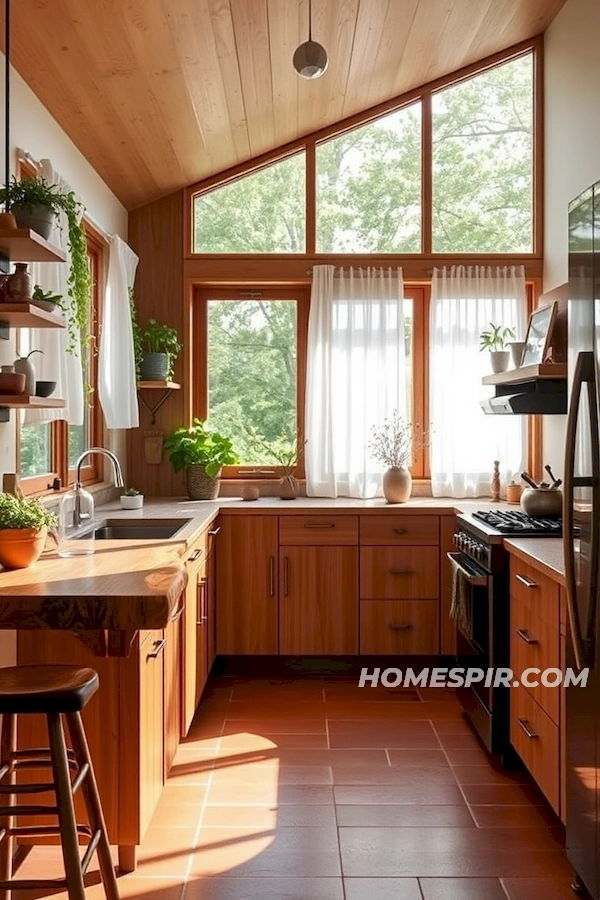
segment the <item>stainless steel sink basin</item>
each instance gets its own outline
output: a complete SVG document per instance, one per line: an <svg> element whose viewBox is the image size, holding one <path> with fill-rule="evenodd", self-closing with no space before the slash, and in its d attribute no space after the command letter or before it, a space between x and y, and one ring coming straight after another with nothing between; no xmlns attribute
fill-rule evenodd
<svg viewBox="0 0 600 900"><path fill-rule="evenodd" d="M147 539L151 540L172 538L192 520L188 519L171 519L130 521L115 519L110 519L92 529L96 540L126 540ZM83 539L90 535L90 529L79 536Z"/></svg>

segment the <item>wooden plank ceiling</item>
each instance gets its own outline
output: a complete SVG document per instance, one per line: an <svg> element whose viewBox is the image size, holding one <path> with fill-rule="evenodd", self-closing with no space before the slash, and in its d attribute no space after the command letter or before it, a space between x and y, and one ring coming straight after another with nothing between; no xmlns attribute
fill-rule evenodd
<svg viewBox="0 0 600 900"><path fill-rule="evenodd" d="M313 38L326 46L330 62L326 75L315 81L303 81L293 70L291 60L295 47L307 38L308 0L20 0L13 2L11 60L29 86L129 210L412 89L544 31L566 0L313 0Z"/></svg>

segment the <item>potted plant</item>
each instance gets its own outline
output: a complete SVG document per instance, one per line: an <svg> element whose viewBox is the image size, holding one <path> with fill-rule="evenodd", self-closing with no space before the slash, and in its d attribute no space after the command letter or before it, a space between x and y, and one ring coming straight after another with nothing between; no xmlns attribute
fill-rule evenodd
<svg viewBox="0 0 600 900"><path fill-rule="evenodd" d="M43 551L48 531L56 526L57 520L55 515L47 510L37 499L21 499L9 493L0 493L0 564L6 569L25 568L35 563Z"/></svg>
<svg viewBox="0 0 600 900"><path fill-rule="evenodd" d="M382 483L384 497L388 503L402 503L409 499L412 487L412 478L409 469L415 451L423 448L427 442L427 435L406 422L396 409L391 416L385 418L380 426L373 427L371 439L368 444L368 448L373 458L387 466Z"/></svg>
<svg viewBox="0 0 600 900"><path fill-rule="evenodd" d="M41 308L50 311L56 311L57 308L63 311L63 300L62 295L55 294L52 290L44 291L40 285L36 284L33 289L32 294L32 301Z"/></svg>
<svg viewBox="0 0 600 900"><path fill-rule="evenodd" d="M194 418L192 428L179 427L165 439L164 446L169 452L169 459L176 473L185 469L186 486L189 499L196 500L213 500L218 496L220 475L223 466L237 463L239 459L233 450L230 439L208 429L202 420Z"/></svg>
<svg viewBox="0 0 600 900"><path fill-rule="evenodd" d="M276 443L269 443L253 432L251 438L256 445L266 451L273 462L283 469L279 482L279 497L283 500L295 500L299 494L300 484L295 474L298 466L303 457L306 440L301 442L298 434L292 443L283 439Z"/></svg>
<svg viewBox="0 0 600 900"><path fill-rule="evenodd" d="M11 212L15 217L18 227L30 228L47 239L50 234L54 217L63 211L67 220L67 240L70 253L69 292L69 327L70 349L74 348L79 339L86 343L89 333L89 309L91 286L91 275L88 262L85 233L82 224L83 206L76 198L73 191L62 191L40 175L19 180L13 177L9 184L0 189L0 202L4 204L6 212Z"/></svg>
<svg viewBox="0 0 600 900"><path fill-rule="evenodd" d="M174 363L181 350L177 330L170 326L158 323L155 319L150 319L146 326L141 328L133 318L132 323L134 338L134 349L136 361L136 372L139 376L139 380L156 381L167 381L173 378Z"/></svg>
<svg viewBox="0 0 600 900"><path fill-rule="evenodd" d="M140 509L143 507L144 495L140 492L133 488L129 488L120 497L120 502L121 508L130 510L135 509Z"/></svg>
<svg viewBox="0 0 600 900"><path fill-rule="evenodd" d="M508 370L510 353L506 348L509 338L514 340L515 336L514 329L490 323L490 328L480 334L480 351L489 350L492 370L495 375Z"/></svg>

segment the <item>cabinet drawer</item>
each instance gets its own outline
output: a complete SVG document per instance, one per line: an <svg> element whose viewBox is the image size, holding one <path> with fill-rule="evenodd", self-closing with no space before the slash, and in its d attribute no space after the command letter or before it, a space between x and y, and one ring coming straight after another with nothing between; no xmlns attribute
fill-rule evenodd
<svg viewBox="0 0 600 900"><path fill-rule="evenodd" d="M522 672L528 668L536 668L542 671L547 668L560 668L560 641L558 629L553 627L537 613L535 607L521 602L513 596L511 600L511 613L510 664L517 680L521 680ZM546 687L540 683L535 687L523 686L557 725L559 720L559 707L560 689L556 687ZM529 680L540 681L540 675L531 674Z"/></svg>
<svg viewBox="0 0 600 900"><path fill-rule="evenodd" d="M524 688L511 688L510 695L511 710L510 717L510 736L512 744L554 810L558 813L559 809L559 730L557 726L533 699Z"/></svg>
<svg viewBox="0 0 600 900"><path fill-rule="evenodd" d="M439 541L439 517L434 515L424 515L420 516L408 515L379 515L375 516L360 516L360 538L361 544L372 545L401 545L405 544L424 545L437 545Z"/></svg>
<svg viewBox="0 0 600 900"><path fill-rule="evenodd" d="M362 547L360 559L360 599L437 599L439 595L439 548L419 547Z"/></svg>
<svg viewBox="0 0 600 900"><path fill-rule="evenodd" d="M559 585L550 578L512 555L510 561L510 593L521 602L535 609L537 614L558 630L559 626Z"/></svg>
<svg viewBox="0 0 600 900"><path fill-rule="evenodd" d="M439 650L439 606L437 601L410 601L368 600L360 603L360 653L365 654L437 654Z"/></svg>
<svg viewBox="0 0 600 900"><path fill-rule="evenodd" d="M358 545L358 516L321 515L299 516L279 516L279 545Z"/></svg>

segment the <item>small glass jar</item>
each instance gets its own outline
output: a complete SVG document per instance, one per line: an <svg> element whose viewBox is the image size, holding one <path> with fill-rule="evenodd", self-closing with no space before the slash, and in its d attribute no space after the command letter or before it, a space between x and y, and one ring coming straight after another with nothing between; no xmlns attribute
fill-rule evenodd
<svg viewBox="0 0 600 900"><path fill-rule="evenodd" d="M68 557L90 555L94 553L95 546L94 529L94 501L92 495L83 489L80 483L76 483L73 489L64 494L59 507L59 540L58 555L62 557Z"/></svg>

